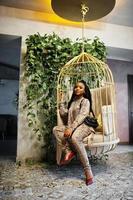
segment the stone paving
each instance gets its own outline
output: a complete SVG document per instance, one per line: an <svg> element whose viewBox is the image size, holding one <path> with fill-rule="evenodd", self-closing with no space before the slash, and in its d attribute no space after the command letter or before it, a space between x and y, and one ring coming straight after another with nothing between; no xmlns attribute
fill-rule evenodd
<svg viewBox="0 0 133 200"><path fill-rule="evenodd" d="M106 162L104 161L100 161L96 164L92 164L92 169L94 174L95 182L90 186L86 186L84 182L84 177L82 168L77 160L73 162L67 166L58 168L55 164L50 166L45 164L40 164L32 166L24 166L18 167L13 159L9 158L0 158L0 200L57 200L55 199L62 200L133 200L133 147L129 150L123 151L123 148L110 154L109 153L109 158Z"/></svg>

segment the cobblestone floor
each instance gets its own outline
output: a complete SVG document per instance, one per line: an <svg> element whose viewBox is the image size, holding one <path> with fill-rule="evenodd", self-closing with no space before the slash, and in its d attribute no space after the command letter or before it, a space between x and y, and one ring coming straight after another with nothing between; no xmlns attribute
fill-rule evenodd
<svg viewBox="0 0 133 200"><path fill-rule="evenodd" d="M101 161L96 164L92 164L92 169L94 174L95 182L90 186L86 186L84 182L84 177L81 166L77 161L72 163L66 167L59 168L54 165L49 166L43 165L29 166L17 167L14 160L10 158L0 158L0 200L57 200L55 199L62 200L133 200L133 146L128 147L124 151L124 147L117 148L119 149L108 155L109 159L105 162Z"/></svg>

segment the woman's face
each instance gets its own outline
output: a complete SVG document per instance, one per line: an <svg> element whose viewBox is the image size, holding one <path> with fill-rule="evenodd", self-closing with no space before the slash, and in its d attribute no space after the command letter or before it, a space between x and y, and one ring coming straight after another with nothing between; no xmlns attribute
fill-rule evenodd
<svg viewBox="0 0 133 200"><path fill-rule="evenodd" d="M83 95L85 92L85 87L83 83L79 82L75 85L74 90L74 94L77 96L83 96Z"/></svg>

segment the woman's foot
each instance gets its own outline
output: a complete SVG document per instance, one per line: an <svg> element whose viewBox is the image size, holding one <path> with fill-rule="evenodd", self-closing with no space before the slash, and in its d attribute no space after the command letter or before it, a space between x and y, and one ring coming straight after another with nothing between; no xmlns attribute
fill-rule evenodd
<svg viewBox="0 0 133 200"><path fill-rule="evenodd" d="M92 184L94 181L93 180L93 176L92 178L86 179L86 184L87 186Z"/></svg>
<svg viewBox="0 0 133 200"><path fill-rule="evenodd" d="M60 163L60 165L65 165L69 163L75 156L75 153L71 151L67 153L64 158Z"/></svg>
<svg viewBox="0 0 133 200"><path fill-rule="evenodd" d="M91 169L87 168L89 169L85 169L86 183L87 186L90 185L94 182L93 179L93 175Z"/></svg>

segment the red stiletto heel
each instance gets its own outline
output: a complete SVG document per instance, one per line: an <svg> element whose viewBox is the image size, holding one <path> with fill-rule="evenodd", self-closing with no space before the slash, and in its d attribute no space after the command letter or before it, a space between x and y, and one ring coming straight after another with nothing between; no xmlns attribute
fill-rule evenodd
<svg viewBox="0 0 133 200"><path fill-rule="evenodd" d="M93 182L93 175L91 169L90 167L90 170L87 166L86 168L83 169L85 169L86 183L87 186L93 184L94 180Z"/></svg>
<svg viewBox="0 0 133 200"><path fill-rule="evenodd" d="M93 177L92 177L88 179L86 179L86 184L87 186L93 184L94 180L93 182Z"/></svg>
<svg viewBox="0 0 133 200"><path fill-rule="evenodd" d="M60 163L60 165L65 165L69 163L75 156L75 153L73 152L71 152L67 154L66 155L64 159L64 161L63 159Z"/></svg>

